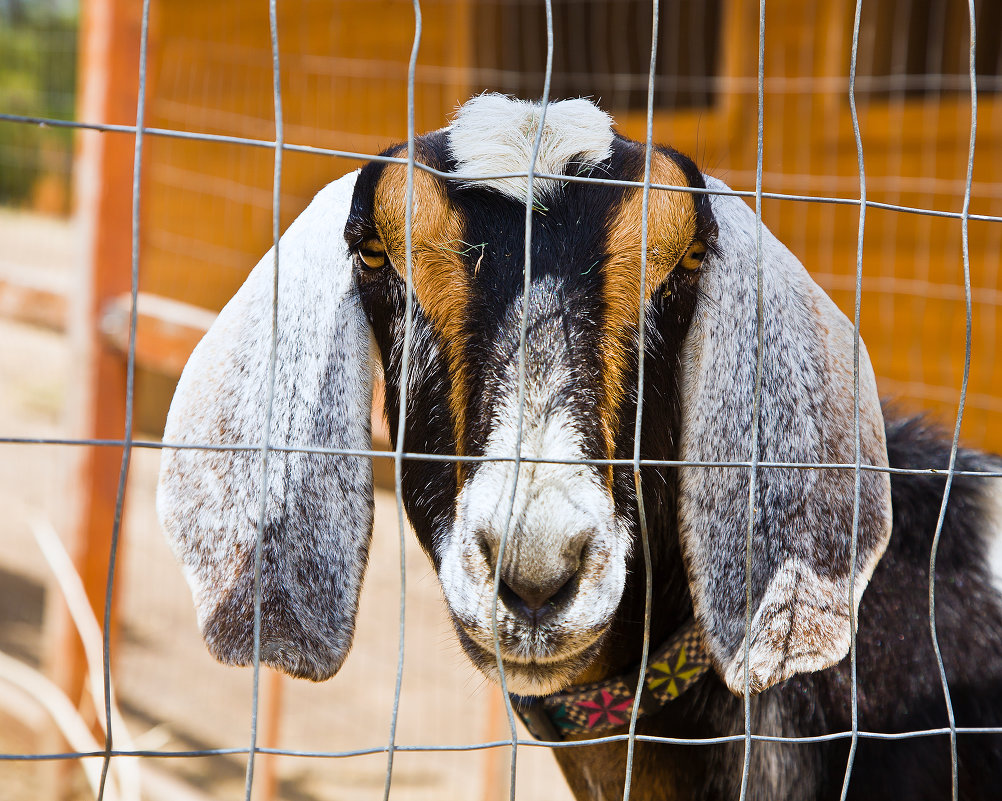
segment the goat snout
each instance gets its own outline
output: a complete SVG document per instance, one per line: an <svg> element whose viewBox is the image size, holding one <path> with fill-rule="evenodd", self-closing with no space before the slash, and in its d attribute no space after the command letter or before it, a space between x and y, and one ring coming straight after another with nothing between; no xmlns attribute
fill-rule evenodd
<svg viewBox="0 0 1002 801"><path fill-rule="evenodd" d="M442 540L440 580L462 644L475 663L488 675L496 675L495 635L511 690L523 694L545 694L565 685L587 665L602 641L622 597L629 546L629 528L617 517L611 494L597 471L577 465L547 462L521 466L517 483L510 463L486 463L463 485L451 534ZM495 578L499 575L498 600L494 603Z"/></svg>

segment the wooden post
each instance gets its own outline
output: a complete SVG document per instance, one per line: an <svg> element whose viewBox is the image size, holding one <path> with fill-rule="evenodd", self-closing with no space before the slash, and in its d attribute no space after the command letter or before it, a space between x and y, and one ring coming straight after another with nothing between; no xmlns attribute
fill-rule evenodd
<svg viewBox="0 0 1002 801"><path fill-rule="evenodd" d="M482 801L502 801L509 796L508 784L509 780L507 769L510 763L510 749L502 748L492 748L483 750L482 773L483 778L482 789ZM507 724L506 709L501 693L493 688L485 694L485 707L483 741L488 742L510 737L510 730Z"/></svg>
<svg viewBox="0 0 1002 801"><path fill-rule="evenodd" d="M260 729L259 747L276 748L280 746L280 739L284 678L281 673L262 666L259 687L259 706L258 717ZM255 767L254 796L255 801L273 801L278 798L278 766L279 756L270 754L257 754Z"/></svg>
<svg viewBox="0 0 1002 801"><path fill-rule="evenodd" d="M125 436L126 360L101 338L100 323L105 305L130 289L132 189L134 135L85 131L80 133L76 160L75 203L84 242L78 285L71 301L69 331L74 353L73 395L69 401L71 430L81 438L122 440ZM80 37L81 48L78 117L81 121L134 125L136 120L141 12L141 4L130 0L89 0L82 5ZM103 621L111 536L123 448L83 446L73 451L76 457L71 479L67 546L75 562L98 620ZM49 663L51 675L75 702L82 700L86 668L82 648L63 604L56 599L51 610L52 636ZM100 706L104 699L93 699Z"/></svg>

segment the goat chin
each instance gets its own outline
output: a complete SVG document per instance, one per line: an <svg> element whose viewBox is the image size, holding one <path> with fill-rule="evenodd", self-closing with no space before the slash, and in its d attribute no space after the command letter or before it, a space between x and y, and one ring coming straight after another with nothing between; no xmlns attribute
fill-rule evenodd
<svg viewBox="0 0 1002 801"><path fill-rule="evenodd" d="M605 639L607 628L601 631L585 646L579 650L546 656L513 656L502 651L502 661L505 679L504 683L509 693L526 696L544 696L566 688L591 664ZM491 681L500 684L501 679L495 650L490 646L485 646L472 639L466 629L454 620L459 640L464 650L475 666Z"/></svg>
<svg viewBox="0 0 1002 801"><path fill-rule="evenodd" d="M570 684L575 672L554 673L549 666L505 665L505 671L506 685L509 692L520 696L545 696L563 689ZM500 684L500 677L496 669L487 676Z"/></svg>
<svg viewBox="0 0 1002 801"><path fill-rule="evenodd" d="M495 570L470 537L455 533L441 553L439 576L445 598L461 643L475 665L490 678L498 680L496 659L495 636L506 673L506 682L510 691L527 695L547 694L567 686L592 662L617 613L626 583L628 546L618 524L613 523L593 534L590 545L580 560L577 571L562 591L554 595L546 604L545 619L527 613L513 593L499 595L496 606L494 602ZM532 575L530 568L515 561L509 575Z"/></svg>

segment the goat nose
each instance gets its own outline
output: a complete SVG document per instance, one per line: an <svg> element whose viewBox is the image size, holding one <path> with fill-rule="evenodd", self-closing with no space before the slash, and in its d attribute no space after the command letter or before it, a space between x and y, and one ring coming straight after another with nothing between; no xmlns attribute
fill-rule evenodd
<svg viewBox="0 0 1002 801"><path fill-rule="evenodd" d="M563 573L541 584L521 577L511 577L502 580L499 589L499 596L504 605L512 612L527 619L537 625L545 622L557 612L573 592L577 570L577 564Z"/></svg>
<svg viewBox="0 0 1002 801"><path fill-rule="evenodd" d="M545 544L525 530L514 530L506 545L501 568L501 582L498 589L500 599L508 610L537 624L541 623L562 607L573 593L577 585L576 579L588 541L595 535L591 529L578 532L575 536L563 538L563 542ZM484 560L492 575L496 568L500 540L489 530L480 530L478 534L478 545Z"/></svg>

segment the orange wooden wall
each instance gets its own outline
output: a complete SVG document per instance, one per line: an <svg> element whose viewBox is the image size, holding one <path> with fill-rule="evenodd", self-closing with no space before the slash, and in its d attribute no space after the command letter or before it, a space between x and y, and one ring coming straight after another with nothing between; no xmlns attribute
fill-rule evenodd
<svg viewBox="0 0 1002 801"><path fill-rule="evenodd" d="M273 150L236 145L152 138L144 190L144 290L219 309L271 243ZM413 17L410 2L318 2L287 0L278 4L285 139L290 143L375 154L406 136L406 75L413 34ZM266 3L207 3L184 0L154 3L152 85L148 117L152 126L273 141L275 135L271 53ZM455 46L463 19L455 2L423 3L424 29L421 60L427 67L419 84L416 121L419 132L442 125L446 113L463 93L459 86L461 49ZM286 151L283 168L282 220L284 228L324 184L357 167L360 162Z"/></svg>
<svg viewBox="0 0 1002 801"><path fill-rule="evenodd" d="M273 153L268 149L150 137L145 165L141 289L218 310L270 244ZM406 69L414 30L410 0L338 1L285 0L278 4L286 142L373 153L403 138L406 130ZM866 214L863 260L862 328L884 395L900 398L908 409L929 409L951 428L958 398L965 343L960 221L871 209ZM860 190L847 92L852 15L851 3L769 0L766 24L764 187L766 191L857 198ZM160 1L153 3L149 125L270 140L274 135L271 60L266 3ZM857 91L869 200L960 212L966 168L970 110L967 87L953 84L922 92L881 91L878 73L894 48L894 26L874 18L863 19ZM720 0L715 102L708 108L657 112L654 137L694 155L702 168L740 189L754 189L758 4L750 0ZM417 131L439 127L472 90L497 86L483 67L476 21L484 19L468 0L426 0L417 85ZM995 351L1000 337L1002 223L972 222L969 231L974 304L971 382L963 432L967 443L1002 450L1002 377ZM764 203L765 223L797 254L848 315L852 315L859 207L771 200ZM996 71L981 96L971 213L1002 214L1002 103ZM318 188L357 164L326 156L286 153L281 218L286 226ZM612 108L623 132L643 138L643 111ZM985 48L992 46L993 10L982 19ZM946 29L954 39L967 33L953 22ZM882 14L894 4L870 4Z"/></svg>

